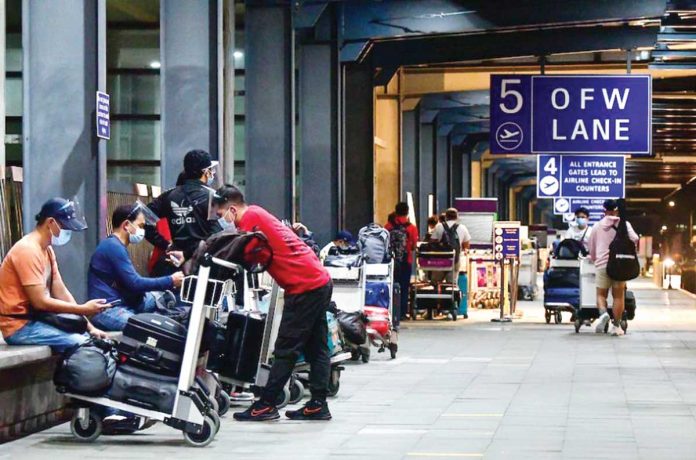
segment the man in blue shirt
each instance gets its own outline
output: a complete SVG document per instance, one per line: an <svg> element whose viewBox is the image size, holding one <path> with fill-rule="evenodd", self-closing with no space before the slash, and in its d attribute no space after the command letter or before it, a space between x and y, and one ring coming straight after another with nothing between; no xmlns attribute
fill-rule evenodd
<svg viewBox="0 0 696 460"><path fill-rule="evenodd" d="M107 331L122 331L129 317L137 313L152 312L156 309L155 299L151 292L168 290L180 286L184 276L182 272L177 272L170 276L150 278L140 276L133 265L127 250L129 244L138 244L144 240L145 210L140 204L119 206L112 215L113 233L99 244L90 261L88 277L88 295L106 299L115 306L93 317L92 322Z"/></svg>

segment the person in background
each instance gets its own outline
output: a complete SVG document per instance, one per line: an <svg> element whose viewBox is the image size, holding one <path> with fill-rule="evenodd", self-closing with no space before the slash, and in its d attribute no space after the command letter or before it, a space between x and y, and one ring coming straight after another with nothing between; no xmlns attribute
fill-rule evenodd
<svg viewBox="0 0 696 460"><path fill-rule="evenodd" d="M589 241L589 250L590 258L595 265L596 273L597 307L601 313L595 329L597 333L602 333L610 318L607 311L609 290L611 289L612 299L612 310L614 317L610 333L615 336L623 335L623 331L620 326L620 322L624 309L624 298L626 287L626 282L612 280L608 275L606 269L609 258L609 247L615 236L621 217L617 200L609 199L604 202L605 216L596 224ZM630 223L626 221L629 238L637 244L639 238Z"/></svg>
<svg viewBox="0 0 696 460"><path fill-rule="evenodd" d="M345 230L340 230L336 235L333 241L330 242L321 249L319 257L322 261L333 251L339 253L342 251L346 251L355 245L354 244L353 235L349 231Z"/></svg>
<svg viewBox="0 0 696 460"><path fill-rule="evenodd" d="M286 417L295 420L331 420L331 414L326 401L330 371L330 361L328 345L328 327L326 313L330 303L333 287L330 276L310 249L291 229L261 207L247 204L241 191L232 185L224 185L225 192L217 194L225 197L225 202L218 205L217 214L242 231L260 231L266 236L274 257L266 270L285 292L283 313L273 354L274 359L267 382L258 401L254 402L246 411L235 413L233 419L241 421L265 421L276 420L280 417L275 402L293 373L297 361L303 350L310 365L310 385L311 399L300 409L286 411Z"/></svg>
<svg viewBox="0 0 696 460"><path fill-rule="evenodd" d="M200 242L222 229L216 219L210 219L211 195L211 188L215 179L215 169L218 163L212 161L209 153L202 150L191 150L184 157L184 172L186 179L184 184L164 192L152 201L148 206L157 217L167 219L172 238L171 242L158 233L154 225L147 225L145 229L147 240L155 246L165 251L174 265L178 267L191 257Z"/></svg>
<svg viewBox="0 0 696 460"><path fill-rule="evenodd" d="M467 252L470 246L471 237L469 232L465 225L459 222L459 214L456 208L448 208L445 213L445 223L441 222L436 225L431 236L431 242L441 242L448 241L455 251L455 273L459 273L460 269L460 256L462 251ZM450 283L455 282L449 278L452 276L448 273L446 278Z"/></svg>
<svg viewBox="0 0 696 460"><path fill-rule="evenodd" d="M68 313L89 316L101 313L111 307L104 298L94 299L82 304L78 303L65 285L60 273L53 247L66 245L70 240L73 232L80 232L88 228L83 218L77 215L76 208L73 202L60 198L53 198L44 203L40 211L36 216L36 228L14 244L6 256L0 268L0 329L7 345L49 345L54 352L62 352L74 346L84 343L88 338L87 334L67 332L40 320L32 319L34 313ZM105 334L87 321L87 333L100 338L106 338Z"/></svg>
<svg viewBox="0 0 696 460"><path fill-rule="evenodd" d="M292 223L291 227L293 231L312 251L317 257L320 257L320 249L318 243L314 239L314 235L303 223L297 222L293 224Z"/></svg>
<svg viewBox="0 0 696 460"><path fill-rule="evenodd" d="M390 232L390 246L394 246L394 241L398 241L403 246L400 252L402 255L395 263L394 271L395 275L395 280L400 286L400 305L394 305L393 319L394 327L397 331L401 320L405 319L408 311L408 305L413 261L414 263L414 255L419 237L417 227L410 222L409 217L409 207L407 203L403 202L398 202L395 207L395 211L390 215L384 228Z"/></svg>
<svg viewBox="0 0 696 460"><path fill-rule="evenodd" d="M565 234L565 239L572 239L581 242L587 250L589 247L589 242L592 231L592 227L589 224L589 211L583 207L579 207L575 212L575 221L569 223L569 227Z"/></svg>
<svg viewBox="0 0 696 460"><path fill-rule="evenodd" d="M175 267L167 254L167 248L163 248L158 246L154 246L148 264L147 268L149 276L156 277L170 275L179 270ZM166 218L160 218L156 224L156 231L171 245L172 239L168 221ZM178 187L184 184L186 180L186 174L183 172L179 174L175 187Z"/></svg>
<svg viewBox="0 0 696 460"><path fill-rule="evenodd" d="M140 204L118 206L112 214L113 234L99 243L90 261L88 276L88 293L91 298L105 298L115 306L92 317L94 324L107 331L120 331L124 329L129 318L136 313L154 312L156 308L155 298L150 291L163 291L177 288L181 285L184 275L180 270L171 275L155 278L145 278L138 274L126 249L132 244L138 244L143 241L145 232L145 218L143 209Z"/></svg>
<svg viewBox="0 0 696 460"><path fill-rule="evenodd" d="M427 220L427 232L424 238L424 241L430 241L431 239L432 234L439 221L439 216L435 215L431 215Z"/></svg>

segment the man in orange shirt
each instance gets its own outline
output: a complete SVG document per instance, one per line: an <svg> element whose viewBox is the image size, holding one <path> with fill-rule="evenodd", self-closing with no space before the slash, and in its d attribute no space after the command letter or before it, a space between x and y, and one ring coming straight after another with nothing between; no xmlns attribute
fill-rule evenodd
<svg viewBox="0 0 696 460"><path fill-rule="evenodd" d="M49 345L54 352L61 352L77 344L83 343L87 338L86 334L67 332L35 318L37 313L69 313L90 316L103 311L111 306L102 299L95 299L83 304L78 304L63 282L56 260L53 246L60 246L68 243L73 231L84 231L87 227L83 219L77 215L75 204L62 198L55 198L45 202L36 218L37 224L34 230L25 236L13 246L0 267L0 330L6 342L11 345ZM87 332L95 336L106 337L103 333L87 321Z"/></svg>

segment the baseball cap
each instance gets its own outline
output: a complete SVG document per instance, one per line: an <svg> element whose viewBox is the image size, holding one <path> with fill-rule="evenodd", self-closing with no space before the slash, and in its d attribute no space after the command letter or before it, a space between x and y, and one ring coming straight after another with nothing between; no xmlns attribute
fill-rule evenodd
<svg viewBox="0 0 696 460"><path fill-rule="evenodd" d="M347 242L352 243L353 241L353 236L350 232L343 230L337 233L335 240L343 240Z"/></svg>
<svg viewBox="0 0 696 460"><path fill-rule="evenodd" d="M184 158L184 170L189 176L202 174L203 170L207 169L218 164L218 161L212 161L210 154L203 150L196 149L187 152Z"/></svg>
<svg viewBox="0 0 696 460"><path fill-rule="evenodd" d="M617 201L613 199L608 199L604 201L603 206L605 210L609 211L613 211L617 209L618 205Z"/></svg>
<svg viewBox="0 0 696 460"><path fill-rule="evenodd" d="M54 218L60 225L64 229L74 231L83 231L87 229L87 225L76 200L67 200L61 197L57 197L49 200L44 203L40 211L36 216L36 220L39 221L48 218Z"/></svg>

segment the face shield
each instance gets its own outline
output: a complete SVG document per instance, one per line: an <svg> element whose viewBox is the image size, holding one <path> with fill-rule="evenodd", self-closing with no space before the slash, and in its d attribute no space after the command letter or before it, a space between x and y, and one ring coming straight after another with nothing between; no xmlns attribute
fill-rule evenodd
<svg viewBox="0 0 696 460"><path fill-rule="evenodd" d="M221 174L219 162L216 161L212 161L210 166L202 171L207 175L207 181L206 186L216 189L222 184L221 178Z"/></svg>
<svg viewBox="0 0 696 460"><path fill-rule="evenodd" d="M77 231L77 232L86 230L88 227L84 215L77 197L75 196L56 211L53 216L60 225L63 230Z"/></svg>
<svg viewBox="0 0 696 460"><path fill-rule="evenodd" d="M139 214L143 215L145 222L144 222L146 226L155 226L160 218L140 200L136 200L133 204L133 209L127 219L132 222Z"/></svg>
<svg viewBox="0 0 696 460"><path fill-rule="evenodd" d="M217 220L219 216L217 215L218 202L220 198L219 196L213 188L206 186L202 187L208 193L207 200L207 220Z"/></svg>

